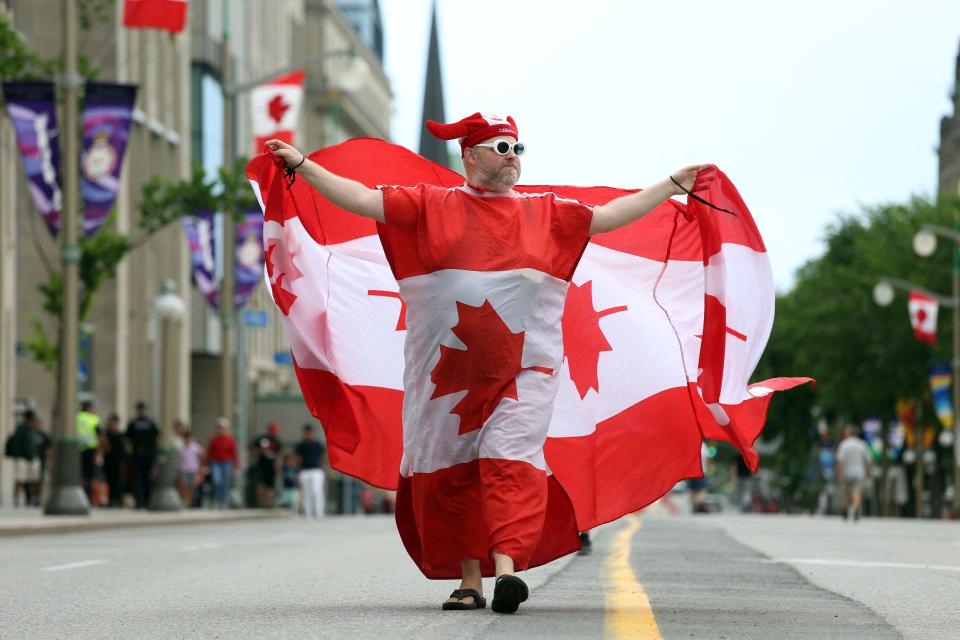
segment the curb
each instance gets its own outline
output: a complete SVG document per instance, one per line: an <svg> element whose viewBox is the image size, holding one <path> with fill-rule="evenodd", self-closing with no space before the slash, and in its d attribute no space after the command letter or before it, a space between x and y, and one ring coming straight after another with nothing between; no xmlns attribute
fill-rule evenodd
<svg viewBox="0 0 960 640"><path fill-rule="evenodd" d="M6 525L0 521L0 538L49 534L56 534L128 528L162 526L221 523L289 517L288 510L255 511L251 510L233 514L204 516L182 512L152 514L144 518L125 520L100 520L86 516L46 516L34 523L21 523ZM65 520L58 522L59 517Z"/></svg>

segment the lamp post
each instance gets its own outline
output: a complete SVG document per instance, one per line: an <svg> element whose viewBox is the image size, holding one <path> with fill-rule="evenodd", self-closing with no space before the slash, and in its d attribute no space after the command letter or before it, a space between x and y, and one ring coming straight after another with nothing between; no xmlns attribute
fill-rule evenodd
<svg viewBox="0 0 960 640"><path fill-rule="evenodd" d="M952 240L952 295L951 299L952 317L952 376L953 426L952 441L954 453L954 473L952 511L954 515L960 514L960 232L945 226L932 224L924 224L914 237L913 244L915 252L922 257L929 257L935 252L937 245L937 235Z"/></svg>
<svg viewBox="0 0 960 640"><path fill-rule="evenodd" d="M243 401L245 395L239 387L246 384L244 360L245 352L239 341L244 339L242 327L237 321L234 295L235 285L234 222L232 215L236 212L223 212L223 273L220 292L221 344L221 413L236 427L239 461L232 486L231 504L239 507L243 504L247 443L247 423ZM223 0L222 65L222 88L224 96L224 165L233 168L237 146L237 101L240 96L275 78L330 58L349 57L352 61L340 78L344 91L358 90L367 66L353 47L325 51L303 58L296 63L282 67L251 80L239 84L234 81L230 55L229 0Z"/></svg>
<svg viewBox="0 0 960 640"><path fill-rule="evenodd" d="M176 374L176 348L179 325L185 313L185 302L177 295L175 282L170 278L163 282L161 294L154 300L153 310L161 322L161 378L162 382L161 407L161 445L158 460L159 471L157 485L151 495L149 506L150 511L179 511L182 505L174 485L178 456L172 444L173 435L172 426L177 409L176 397L174 391L177 385Z"/></svg>
<svg viewBox="0 0 960 640"><path fill-rule="evenodd" d="M63 169L63 206L61 214L61 267L62 297L58 387L57 394L57 421L54 427L55 444L53 467L53 489L44 510L47 515L89 515L89 504L80 484L80 459L79 442L76 436L75 417L77 394L79 280L80 248L78 242L78 147L77 130L78 116L77 93L80 81L77 69L77 13L76 0L63 0L64 14L64 70L62 92L65 117L62 131Z"/></svg>

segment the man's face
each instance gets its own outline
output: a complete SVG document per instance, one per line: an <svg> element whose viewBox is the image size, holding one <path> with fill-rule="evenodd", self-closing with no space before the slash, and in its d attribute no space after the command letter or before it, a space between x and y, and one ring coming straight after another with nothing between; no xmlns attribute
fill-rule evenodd
<svg viewBox="0 0 960 640"><path fill-rule="evenodd" d="M481 186L485 184L495 187L499 190L509 190L518 182L521 174L521 164L520 159L512 149L505 155L500 155L491 147L474 146L467 149L464 154L464 164L467 171L469 180ZM498 136L484 141L480 144L487 144L494 143L499 140L504 140L513 145L517 140L511 136Z"/></svg>

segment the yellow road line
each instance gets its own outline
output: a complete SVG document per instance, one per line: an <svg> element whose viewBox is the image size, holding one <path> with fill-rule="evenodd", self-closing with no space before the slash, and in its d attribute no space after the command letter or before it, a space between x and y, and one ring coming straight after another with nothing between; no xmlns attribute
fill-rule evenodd
<svg viewBox="0 0 960 640"><path fill-rule="evenodd" d="M660 631L647 595L632 569L629 562L632 538L641 525L640 520L635 516L626 517L627 526L616 534L613 543L612 551L605 565L606 606L605 627L605 636L618 639L624 638L652 640L661 640Z"/></svg>

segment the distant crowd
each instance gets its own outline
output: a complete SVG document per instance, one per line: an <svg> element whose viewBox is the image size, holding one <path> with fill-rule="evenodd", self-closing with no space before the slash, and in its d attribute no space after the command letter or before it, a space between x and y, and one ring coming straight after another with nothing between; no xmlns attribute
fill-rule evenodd
<svg viewBox="0 0 960 640"><path fill-rule="evenodd" d="M243 496L231 496L234 475L239 463L237 444L225 417L217 421L214 434L205 445L197 440L184 422L175 420L169 449L164 450L160 430L149 414L146 402L137 402L134 417L122 432L120 417L113 412L102 422L92 401L83 401L76 416L76 437L79 443L82 486L92 506L110 508L123 507L148 508L156 488L164 454L175 455L175 488L184 507L221 509L244 504ZM300 441L289 452L284 452L279 436L280 426L270 422L265 433L253 439L249 445L250 465L247 470L247 479L255 484L255 505L261 507L284 507L312 519L325 514L325 486L326 449L311 424L304 424ZM52 453L51 440L35 411L27 410L5 445L5 456L13 460L15 483L13 501L14 506L40 506Z"/></svg>

